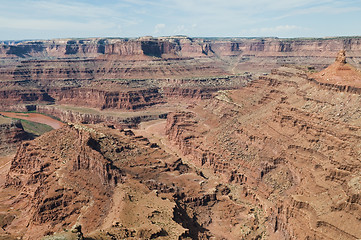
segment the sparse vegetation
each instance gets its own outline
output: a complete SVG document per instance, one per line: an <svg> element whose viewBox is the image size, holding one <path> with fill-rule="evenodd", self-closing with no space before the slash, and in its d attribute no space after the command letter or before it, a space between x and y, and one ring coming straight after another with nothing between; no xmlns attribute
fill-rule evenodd
<svg viewBox="0 0 361 240"><path fill-rule="evenodd" d="M19 120L20 120L24 130L34 137L37 137L43 134L52 130L53 130L53 128L45 124L38 123L26 120L15 118L11 118L4 116L0 116L0 123L5 122L3 123L7 122L8 123L10 119Z"/></svg>
<svg viewBox="0 0 361 240"><path fill-rule="evenodd" d="M41 135L52 130L53 130L53 128L45 124L38 123L25 120L21 120L23 119L20 120L22 124L25 131L35 136L36 137Z"/></svg>
<svg viewBox="0 0 361 240"><path fill-rule="evenodd" d="M7 124L11 122L10 118L8 118L4 116L0 115L0 124L5 124L3 123Z"/></svg>

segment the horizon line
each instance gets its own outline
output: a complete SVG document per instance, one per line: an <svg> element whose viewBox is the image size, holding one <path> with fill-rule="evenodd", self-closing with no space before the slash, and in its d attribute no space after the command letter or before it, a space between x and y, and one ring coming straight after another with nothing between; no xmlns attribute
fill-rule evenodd
<svg viewBox="0 0 361 240"><path fill-rule="evenodd" d="M205 37L201 36L174 35L162 36L157 36L143 35L145 36L129 37L116 37L112 36L102 37L71 37L49 38L43 38L35 39L37 38L29 39L12 39L0 40L1 43L3 44L7 42L18 43L29 41L41 41L64 40L74 40L107 39L121 39L128 40L126 39L135 40L142 40L142 38L147 39L176 38L199 39L279 39L284 40L291 39L321 39L328 40L326 39L349 38L361 38L361 35L356 35L334 36L312 37L288 37L266 36L209 36Z"/></svg>

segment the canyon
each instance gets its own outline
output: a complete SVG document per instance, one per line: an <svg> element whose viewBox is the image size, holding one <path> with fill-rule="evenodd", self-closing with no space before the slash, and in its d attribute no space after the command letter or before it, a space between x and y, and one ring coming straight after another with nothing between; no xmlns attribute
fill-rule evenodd
<svg viewBox="0 0 361 240"><path fill-rule="evenodd" d="M238 38L191 38L182 36L156 38L146 37L135 39L68 39L10 42L0 44L0 108L4 116L0 116L0 239L283 239L361 239L361 152L360 91L361 75L361 38L353 37L316 39ZM19 121L9 118L38 116L40 112L64 122L52 130L36 138L28 135Z"/></svg>

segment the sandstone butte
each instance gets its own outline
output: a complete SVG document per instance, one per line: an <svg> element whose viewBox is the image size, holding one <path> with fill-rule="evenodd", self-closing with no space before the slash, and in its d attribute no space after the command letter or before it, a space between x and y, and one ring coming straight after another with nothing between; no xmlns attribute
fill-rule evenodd
<svg viewBox="0 0 361 240"><path fill-rule="evenodd" d="M5 114L0 119L0 239L215 239L361 239L361 113L360 109L361 93L361 38L295 39L260 39L222 38L207 39L178 37L126 39L64 39L41 41L4 42L0 44L0 111L27 112L33 111L53 116L64 122L63 126L35 138L26 132L20 121L5 116L21 116L29 120L32 113Z"/></svg>

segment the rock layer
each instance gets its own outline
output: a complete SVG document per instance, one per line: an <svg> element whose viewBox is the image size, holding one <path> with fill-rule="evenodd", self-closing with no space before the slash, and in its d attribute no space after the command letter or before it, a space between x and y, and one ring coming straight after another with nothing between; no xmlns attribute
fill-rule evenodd
<svg viewBox="0 0 361 240"><path fill-rule="evenodd" d="M221 56L240 55L240 54L249 55L255 54L269 56L306 56L308 57L321 55L331 57L335 56L339 49L345 49L351 52L354 58L354 53L359 54L361 50L361 43L359 38L349 38L301 39L279 39L275 38L253 39L232 38L216 39L209 39L181 37L170 37L129 39L83 39L79 40L65 39L41 41L26 41L18 43L2 44L0 50L1 57L5 58L18 57L71 57L75 56L80 57L90 57L106 55L110 55L121 56L125 58L142 59L148 59L145 57L162 57L167 58L205 56L210 56L217 55Z"/></svg>
<svg viewBox="0 0 361 240"><path fill-rule="evenodd" d="M265 216L268 220L265 224L268 236L280 239L359 239L361 234L356 226L360 225L360 204L359 197L360 181L359 146L360 131L358 103L361 95L347 92L335 92L309 81L306 74L299 70L283 68L266 77L262 77L243 89L220 92L216 99L201 107L196 107L190 112L181 112L168 115L167 130L168 138L196 165L205 169L210 169L221 176L225 181L243 187L242 195L235 196L244 201L248 200L258 206L261 215Z"/></svg>
<svg viewBox="0 0 361 240"><path fill-rule="evenodd" d="M354 239L360 238L360 162L360 88L355 84L358 78L358 71L350 65L361 56L358 38L325 39L321 40L237 39L191 39L185 37L129 40L66 40L22 43L2 46L1 89L1 109L35 110L57 116L64 121L91 123L105 122L104 125L71 124L20 145L6 178L6 187L0 189L0 238L4 236L26 239L55 238L72 235L74 229L85 238L98 239ZM346 64L343 51L335 63L317 75L301 69L314 70L329 62L336 46L350 50ZM243 71L243 67L253 70L263 65L259 79L252 81L253 75ZM267 73L270 67L288 63L304 66L282 67ZM142 120L157 120L142 124L135 132L124 128L134 127ZM16 136L17 130L11 129L9 136ZM335 75L340 80L330 81Z"/></svg>
<svg viewBox="0 0 361 240"><path fill-rule="evenodd" d="M65 109L60 106L44 105L40 105L36 107L36 111L59 118L63 122L77 123L90 124L105 123L114 126L118 128L137 128L139 123L153 120L162 119L166 118L168 111L158 112L148 112L132 113L134 114L128 112L124 114L108 114L104 112L91 109L94 112L87 113L81 109L73 108Z"/></svg>
<svg viewBox="0 0 361 240"><path fill-rule="evenodd" d="M14 151L19 144L24 140L28 139L28 136L26 132L25 132L21 123L19 120L15 121L8 118L2 117L0 114L0 155L6 155Z"/></svg>
<svg viewBox="0 0 361 240"><path fill-rule="evenodd" d="M228 196L230 190L225 186L203 176L203 174L173 155L163 150L158 144L150 142L147 138L135 135L131 130L118 130L97 125L71 125L45 134L34 140L23 143L11 164L11 169L7 176L6 188L1 190L4 194L12 194L10 199L0 201L0 207L12 206L11 210L4 213L0 211L5 216L12 216L12 220L2 227L7 233L27 239L39 239L45 235L51 235L64 229L69 229L76 224L81 224L83 236L95 239L134 238L149 239L155 238L178 239L221 237L238 240L243 234L238 227L242 225L259 225L253 222L256 217L246 217L251 207L241 205ZM213 225L217 226L213 229L206 226ZM261 232L257 231L251 236L255 236Z"/></svg>
<svg viewBox="0 0 361 240"><path fill-rule="evenodd" d="M42 41L28 41L16 43L3 43L0 48L0 56L4 59L0 67L0 80L2 105L7 106L20 102L31 103L42 102L66 104L77 104L82 107L89 103L92 107L103 108L132 109L163 102L162 97L205 97L209 98L211 93L217 90L235 88L242 86L244 82L240 84L237 76L244 71L259 71L260 66L266 73L270 68L286 64L295 64L319 68L328 65L338 49L344 49L348 51L349 61L358 66L361 55L360 38L303 39L219 39L193 39L185 37L170 37L166 38L116 39L86 39L78 40L66 39ZM177 82L195 83L188 88L172 85ZM206 81L201 82L197 80L202 78ZM164 91L165 95L160 94Z"/></svg>

